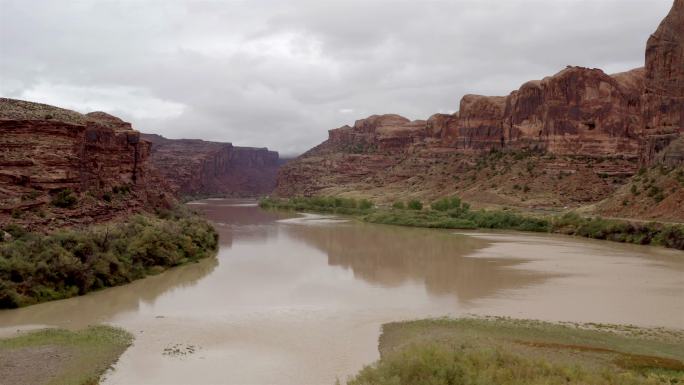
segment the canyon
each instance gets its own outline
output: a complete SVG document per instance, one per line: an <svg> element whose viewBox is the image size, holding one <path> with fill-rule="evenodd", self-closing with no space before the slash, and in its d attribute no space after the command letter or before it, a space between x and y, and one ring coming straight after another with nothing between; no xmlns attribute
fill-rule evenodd
<svg viewBox="0 0 684 385"><path fill-rule="evenodd" d="M180 196L215 196L254 197L270 193L275 187L276 174L281 163L278 153L264 148L241 147L226 143L187 139L170 139L154 134L143 134L143 139L151 143L152 147L150 160L153 165L170 184L173 192Z"/></svg>
<svg viewBox="0 0 684 385"><path fill-rule="evenodd" d="M5 98L0 98L0 225L3 227L11 223L31 231L41 231L60 227L89 225L127 217L134 213L153 212L171 208L180 199L198 195L253 196L270 192L275 184L276 171L280 161L277 153L261 148L236 147L228 143L219 143L196 140L170 140L157 135L140 134L131 124L104 112L81 113L44 104Z"/></svg>
<svg viewBox="0 0 684 385"><path fill-rule="evenodd" d="M280 169L275 194L279 196L337 195L369 198L381 203L410 198L431 199L457 193L478 206L513 206L534 209L561 209L591 206L589 211L625 217L634 216L684 221L684 196L681 169L684 159L684 0L675 0L671 10L646 43L645 67L611 75L597 69L569 66L552 76L528 82L506 96L465 95L461 100L458 112L453 114L436 114L425 120L411 121L399 115L375 115L357 121L352 125L330 130L327 140ZM659 200L629 199L619 192L635 183L633 179L638 170L666 164L666 177L649 179L646 187L668 192Z"/></svg>

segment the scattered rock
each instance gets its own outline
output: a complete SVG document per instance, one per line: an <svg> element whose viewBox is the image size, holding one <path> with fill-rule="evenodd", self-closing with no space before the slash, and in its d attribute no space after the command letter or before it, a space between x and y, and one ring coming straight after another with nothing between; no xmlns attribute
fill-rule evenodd
<svg viewBox="0 0 684 385"><path fill-rule="evenodd" d="M162 355L173 357L181 357L193 354L201 348L198 346L186 344L174 344L163 349Z"/></svg>

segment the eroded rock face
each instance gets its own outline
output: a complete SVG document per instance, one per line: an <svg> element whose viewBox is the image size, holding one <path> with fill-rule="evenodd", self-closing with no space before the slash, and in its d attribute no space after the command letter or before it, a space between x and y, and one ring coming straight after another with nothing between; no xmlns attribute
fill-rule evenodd
<svg viewBox="0 0 684 385"><path fill-rule="evenodd" d="M267 194L274 190L277 171L280 164L278 153L264 148L240 147L234 146L230 143L223 143L189 139L171 140L158 135L144 134L143 138L152 143L151 161L156 169L169 181L175 194L179 196L213 196L211 195L249 197Z"/></svg>
<svg viewBox="0 0 684 385"><path fill-rule="evenodd" d="M132 129L130 124L105 113L95 113L86 115L47 105L10 99L0 98L0 221L7 220L7 215L13 215L15 220L25 219L29 223L38 225L62 220L86 223L109 219L121 212L145 210L170 203L162 182L151 183L156 177L152 175L147 164L151 143L141 140L139 132ZM72 209L66 210L53 207L50 203L56 193L69 188L79 199ZM127 198L112 202L111 191L125 192Z"/></svg>
<svg viewBox="0 0 684 385"><path fill-rule="evenodd" d="M638 156L639 146L640 111L639 102L643 70L637 69L627 73L610 76L600 70L577 67L569 67L553 76L524 84L520 89L510 94L506 101L506 109L503 119L505 142L504 147L523 148L529 147L542 149L560 155L608 156L618 154L634 157Z"/></svg>
<svg viewBox="0 0 684 385"><path fill-rule="evenodd" d="M553 76L525 83L507 96L465 95L461 101L458 114L434 114L426 121L410 121L398 115L375 115L329 132L329 139L285 166L280 171L276 193L282 195L348 194L382 199L383 195L421 197L432 197L458 192L474 201L527 206L541 205L562 206L605 199L640 167L661 161L673 166L684 162L684 154L679 142L684 130L684 0L676 0L671 11L648 41L645 67L610 76L599 69L569 66ZM514 155L509 166L495 172L485 170L479 163L489 152L501 151L518 154L535 154L534 167ZM529 186L530 196L518 197L523 186ZM510 170L520 167L520 171L510 174Z"/></svg>
<svg viewBox="0 0 684 385"><path fill-rule="evenodd" d="M660 150L664 148L674 139L684 132L684 0L675 0L671 11L648 40L646 48L646 62L645 87L641 102L643 110L644 128L644 140L643 159L650 162Z"/></svg>

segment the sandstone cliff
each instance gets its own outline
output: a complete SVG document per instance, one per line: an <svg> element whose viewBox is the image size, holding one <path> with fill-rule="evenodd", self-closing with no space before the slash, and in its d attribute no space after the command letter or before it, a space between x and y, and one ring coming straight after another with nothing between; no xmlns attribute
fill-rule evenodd
<svg viewBox="0 0 684 385"><path fill-rule="evenodd" d="M0 222L21 222L36 228L103 221L127 213L152 209L161 205L169 205L171 197L165 192L163 183L156 181L147 164L151 144L140 139L140 133L132 129L130 124L103 112L97 112L84 115L76 112L42 104L4 98L0 98ZM60 193L65 200L62 204L54 204Z"/></svg>
<svg viewBox="0 0 684 385"><path fill-rule="evenodd" d="M239 147L226 143L184 139L174 140L151 134L144 134L143 138L152 143L151 161L154 166L169 182L174 192L180 196L227 196L250 197L268 194L274 189L277 171L280 165L278 153L264 148Z"/></svg>
<svg viewBox="0 0 684 385"><path fill-rule="evenodd" d="M644 140L644 157L650 159L676 137L680 136L684 130L684 0L675 0L671 11L661 23L655 33L651 35L647 42L645 59L646 69L645 86L641 101L643 110ZM680 157L684 160L684 152Z"/></svg>
<svg viewBox="0 0 684 385"><path fill-rule="evenodd" d="M276 194L283 196L329 194L356 195L387 201L406 197L433 198L441 195L458 193L476 203L533 207L563 207L584 205L608 198L640 168L658 162L664 149L668 148L667 158L672 167L680 164L684 158L678 147L668 145L682 136L684 131L684 0L675 0L671 11L647 42L645 67L610 76L599 69L569 66L552 76L526 83L506 96L465 95L461 100L458 114L437 114L424 121L412 121L397 115L376 115L330 131L328 140L283 167L279 173ZM680 214L684 220L684 207L679 207Z"/></svg>

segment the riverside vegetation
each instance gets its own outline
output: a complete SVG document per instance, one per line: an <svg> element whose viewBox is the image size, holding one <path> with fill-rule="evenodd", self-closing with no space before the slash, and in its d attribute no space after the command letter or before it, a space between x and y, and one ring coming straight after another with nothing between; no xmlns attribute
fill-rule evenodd
<svg viewBox="0 0 684 385"><path fill-rule="evenodd" d="M215 254L218 247L218 234L208 222L184 208L180 207L154 215L136 215L125 221L94 226L86 229L68 229L46 234L25 231L17 225L6 225L3 230L11 235L11 239L4 241L0 238L0 308L12 308L85 294L102 288L119 285L160 272L171 267L195 261Z"/></svg>
<svg viewBox="0 0 684 385"><path fill-rule="evenodd" d="M469 204L455 196L441 199L431 203L427 209L421 201L396 202L390 207L377 207L367 200L335 197L297 197L288 199L264 198L259 203L261 208L303 211L349 215L366 222L384 224L419 227L455 229L471 229L484 228L557 233L611 241L648 245L655 245L684 250L684 225L649 222L633 222L595 217L584 217L572 212L554 216L536 216L519 213L509 209L493 210L472 210Z"/></svg>
<svg viewBox="0 0 684 385"><path fill-rule="evenodd" d="M462 319L435 319L384 324L379 346L381 357L375 364L366 367L348 381L347 385L449 384L550 385L667 385L681 383L684 379L684 333L663 329L641 329L637 327L593 324L577 325L501 318L479 319L466 318Z"/></svg>

